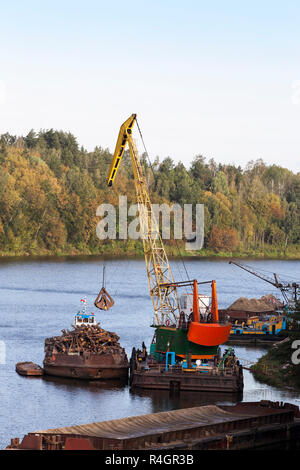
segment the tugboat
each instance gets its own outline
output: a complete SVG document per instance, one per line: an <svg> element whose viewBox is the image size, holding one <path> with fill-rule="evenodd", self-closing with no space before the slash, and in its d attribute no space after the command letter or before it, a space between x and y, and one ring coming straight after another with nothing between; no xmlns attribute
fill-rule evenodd
<svg viewBox="0 0 300 470"><path fill-rule="evenodd" d="M46 338L45 345L44 373L48 375L71 378L91 380L118 379L123 379L127 380L128 372L128 360L125 351L120 345L118 341L119 337L114 333L109 332L101 328L99 323L95 324L95 318L94 313L87 313L87 309L86 298L81 299L82 307L81 311L77 311L72 331L62 330L62 335L58 337Z"/></svg>
<svg viewBox="0 0 300 470"><path fill-rule="evenodd" d="M162 239L159 226L153 211L142 166L139 157L136 145L132 135L132 131L136 118L136 114L132 114L122 125L118 136L113 159L110 166L107 185L112 186L127 144L129 149L133 171L136 194L139 210L140 223L150 294L154 311L154 318L151 326L156 329L150 350L151 360L146 362L145 367L138 368L139 362L134 348L131 360L131 387L152 388L170 388L172 383L184 390L240 391L243 387L243 377L242 368L235 360L231 361L233 365L230 371L231 377L227 381L227 371L218 368L220 362L219 353L219 345L226 342L230 333L231 325L228 321L220 322L217 303L216 281L199 282L195 279L182 282L175 282ZM210 283L212 290L210 307L205 296L198 294L198 284ZM178 287L193 287L192 304L191 297L187 294L179 300ZM211 361L203 373L203 361ZM176 377L171 377L169 366L172 373L176 370ZM168 363L169 357L173 358L171 364ZM184 360L189 367L184 367ZM145 354L147 349L143 347Z"/></svg>

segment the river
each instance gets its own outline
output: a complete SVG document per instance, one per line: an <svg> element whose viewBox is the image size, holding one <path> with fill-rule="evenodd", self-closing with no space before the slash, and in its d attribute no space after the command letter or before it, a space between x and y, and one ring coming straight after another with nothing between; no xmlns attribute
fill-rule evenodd
<svg viewBox="0 0 300 470"><path fill-rule="evenodd" d="M28 432L56 427L100 421L209 403L229 404L239 401L258 401L262 399L291 402L300 405L300 395L291 391L284 391L256 382L249 370L244 372L245 391L241 397L196 393L186 393L177 398L170 398L168 393L147 392L131 393L129 387L96 383L87 383L72 381L21 377L15 371L15 363L22 361L33 361L41 365L44 357L44 341L46 337L60 334L62 328L70 328L75 314L79 309L81 297L85 295L90 306L101 286L103 262L99 257L81 258L41 259L1 259L0 264L0 306L1 312L0 339L6 350L6 358L0 366L0 448L4 448L12 437L21 437ZM149 327L153 315L144 261L132 259L106 260L106 288L116 301L114 307L105 313L91 307L102 327L119 335L121 344L126 350L129 357L133 346L139 347L143 340L149 346L154 331ZM240 296L259 297L268 293L281 294L272 286L232 265L227 260L189 259L184 262L190 279L196 278L200 281L215 279L217 284L219 308L225 308ZM252 260L247 262L252 267L269 275L275 272L285 279L300 280L300 261L286 260ZM254 362L267 350L262 347L240 347L235 347L236 355L243 360ZM184 267L181 260L171 262L175 280L182 280L186 278ZM209 288L205 285L201 287L201 293L209 293Z"/></svg>

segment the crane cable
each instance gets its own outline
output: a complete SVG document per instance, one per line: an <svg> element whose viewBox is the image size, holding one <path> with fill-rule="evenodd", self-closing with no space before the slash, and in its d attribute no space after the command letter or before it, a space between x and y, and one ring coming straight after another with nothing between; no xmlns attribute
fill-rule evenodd
<svg viewBox="0 0 300 470"><path fill-rule="evenodd" d="M136 122L141 139L146 155L152 172L154 179L154 183L156 183L156 178L152 164L150 159L149 154L146 147L143 137L137 118L136 117Z"/></svg>
<svg viewBox="0 0 300 470"><path fill-rule="evenodd" d="M186 266L184 260L183 255L182 257L181 252L177 242L177 239L174 238L176 245L178 253L184 268L187 278L188 281L190 279L188 274ZM192 291L193 293L193 288L194 287L190 286Z"/></svg>
<svg viewBox="0 0 300 470"><path fill-rule="evenodd" d="M156 181L156 176L150 159L149 154L146 147L143 137L137 118L136 117L136 122L141 139L146 155L148 159L149 164L153 174L154 180L154 184ZM189 277L184 260L181 254L177 241L178 240L174 238L179 256L183 265L187 278L188 280L189 278Z"/></svg>

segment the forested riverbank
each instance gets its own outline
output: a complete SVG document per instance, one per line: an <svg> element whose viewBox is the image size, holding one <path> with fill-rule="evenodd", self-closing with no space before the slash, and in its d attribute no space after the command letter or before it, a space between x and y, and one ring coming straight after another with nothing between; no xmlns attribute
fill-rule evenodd
<svg viewBox="0 0 300 470"><path fill-rule="evenodd" d="M294 350L299 348L300 338L300 330L298 333L294 333L278 344L273 345L266 354L259 359L257 363L251 366L251 370L256 380L269 385L277 387L281 389L290 389L300 391L300 366L298 362L296 363L293 362L293 353L296 354L297 361L299 361L299 354ZM292 347L294 341L298 342L296 348Z"/></svg>
<svg viewBox="0 0 300 470"><path fill-rule="evenodd" d="M134 256L143 254L141 240L98 240L96 233L96 226L100 219L96 215L96 208L103 203L113 203L118 211L118 195L127 195L129 205L136 202L130 161L127 153L124 158L114 187L107 190L106 179L112 156L108 149L97 147L91 153L79 146L73 134L51 130L36 132L32 130L25 138L2 134L0 141L0 256L47 255L83 255L93 254ZM185 241L166 240L167 251L170 255L178 256L178 247L182 255L203 256L270 258L300 258L300 175L282 167L266 164L261 160L249 162L245 169L234 165L224 165L199 155L194 158L188 169L181 162L175 164L170 156L161 161L157 157L151 166L144 154L142 158L152 203L204 204L205 228L204 248L200 251L185 252Z"/></svg>

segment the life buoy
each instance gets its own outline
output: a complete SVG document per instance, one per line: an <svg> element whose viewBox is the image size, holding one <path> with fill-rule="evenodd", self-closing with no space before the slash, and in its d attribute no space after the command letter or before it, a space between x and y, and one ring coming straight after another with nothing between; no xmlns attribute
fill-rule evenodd
<svg viewBox="0 0 300 470"><path fill-rule="evenodd" d="M170 320L168 319L166 319L165 322L165 326L170 326L171 324Z"/></svg>

